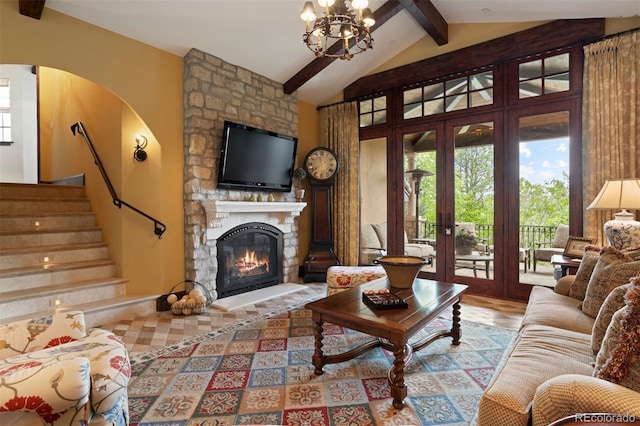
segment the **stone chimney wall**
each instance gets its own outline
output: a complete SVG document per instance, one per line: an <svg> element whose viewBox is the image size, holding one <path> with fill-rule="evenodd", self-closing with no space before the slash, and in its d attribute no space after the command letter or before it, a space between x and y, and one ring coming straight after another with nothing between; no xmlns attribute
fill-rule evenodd
<svg viewBox="0 0 640 426"><path fill-rule="evenodd" d="M193 49L184 57L184 184L185 262L186 278L195 280L215 291L217 269L216 240L207 240L207 222L202 202L212 200L243 200L254 194L258 198L259 192L217 189L217 178L224 120L227 120L287 135L297 136L297 96L284 94L282 84L247 70L228 63L217 57ZM297 282L299 260L298 251L298 225L296 219L291 233L285 235L283 275L286 282ZM277 201L296 201L293 192L274 194ZM265 200L268 194L262 193Z"/></svg>

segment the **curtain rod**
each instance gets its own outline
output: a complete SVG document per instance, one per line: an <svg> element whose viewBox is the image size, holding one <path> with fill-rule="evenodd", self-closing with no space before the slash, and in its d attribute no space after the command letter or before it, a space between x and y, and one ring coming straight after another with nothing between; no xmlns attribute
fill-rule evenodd
<svg viewBox="0 0 640 426"><path fill-rule="evenodd" d="M586 41L580 44L587 46L586 45L595 43L620 36L635 32L640 31L640 27L637 27L626 30L613 34L606 35L591 39Z"/></svg>
<svg viewBox="0 0 640 426"><path fill-rule="evenodd" d="M344 100L342 101L340 101L325 105L321 105L316 108L317 111L321 109L322 109L333 106L338 105L345 103L349 103L353 101Z"/></svg>

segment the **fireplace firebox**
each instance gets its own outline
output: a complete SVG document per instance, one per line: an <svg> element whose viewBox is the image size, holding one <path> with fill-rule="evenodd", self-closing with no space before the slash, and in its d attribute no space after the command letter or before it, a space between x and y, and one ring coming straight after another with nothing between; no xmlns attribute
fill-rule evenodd
<svg viewBox="0 0 640 426"><path fill-rule="evenodd" d="M243 224L227 231L217 239L217 252L218 268L216 281L218 298L222 298L278 284L283 282L283 235L280 230L268 224L255 222Z"/></svg>

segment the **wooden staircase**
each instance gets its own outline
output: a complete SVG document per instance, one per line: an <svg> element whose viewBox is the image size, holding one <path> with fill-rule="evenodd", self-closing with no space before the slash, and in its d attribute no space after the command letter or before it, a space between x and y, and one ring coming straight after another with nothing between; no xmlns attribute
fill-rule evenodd
<svg viewBox="0 0 640 426"><path fill-rule="evenodd" d="M42 314L48 314L56 310L84 310L87 326L94 327L155 312L155 296L126 296L126 279L115 276L115 263L108 257L108 245L103 241L101 228L96 225L95 215L92 211L83 186L61 185L40 185L0 183L0 323L35 317Z"/></svg>

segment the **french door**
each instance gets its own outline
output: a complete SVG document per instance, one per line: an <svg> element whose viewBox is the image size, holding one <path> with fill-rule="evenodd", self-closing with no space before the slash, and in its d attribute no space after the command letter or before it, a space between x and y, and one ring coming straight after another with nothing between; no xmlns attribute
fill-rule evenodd
<svg viewBox="0 0 640 426"><path fill-rule="evenodd" d="M537 248L549 247L554 238L556 225L568 225L570 235L582 236L583 219L582 191L580 175L582 176L580 105L579 100L570 100L531 107L510 110L508 120L508 142L506 149L508 161L507 186L510 195L506 205L505 223L510 237L505 240L505 252L510 260L509 267L505 273L506 280L505 297L521 299L527 298L532 285L554 286L557 278L554 266L547 258L541 261L537 254ZM534 257L537 268L515 268L516 262L534 264ZM529 259L523 259L525 252Z"/></svg>
<svg viewBox="0 0 640 426"><path fill-rule="evenodd" d="M499 114L485 114L442 121L429 128L411 128L402 135L402 144L404 152L405 185L411 189L406 208L405 230L414 242L432 245L436 251L433 266L423 269L421 276L432 279L469 284L474 293L491 294L501 293L503 258L503 216L501 207L504 203L504 171L501 151L500 132L495 132L502 124Z"/></svg>

